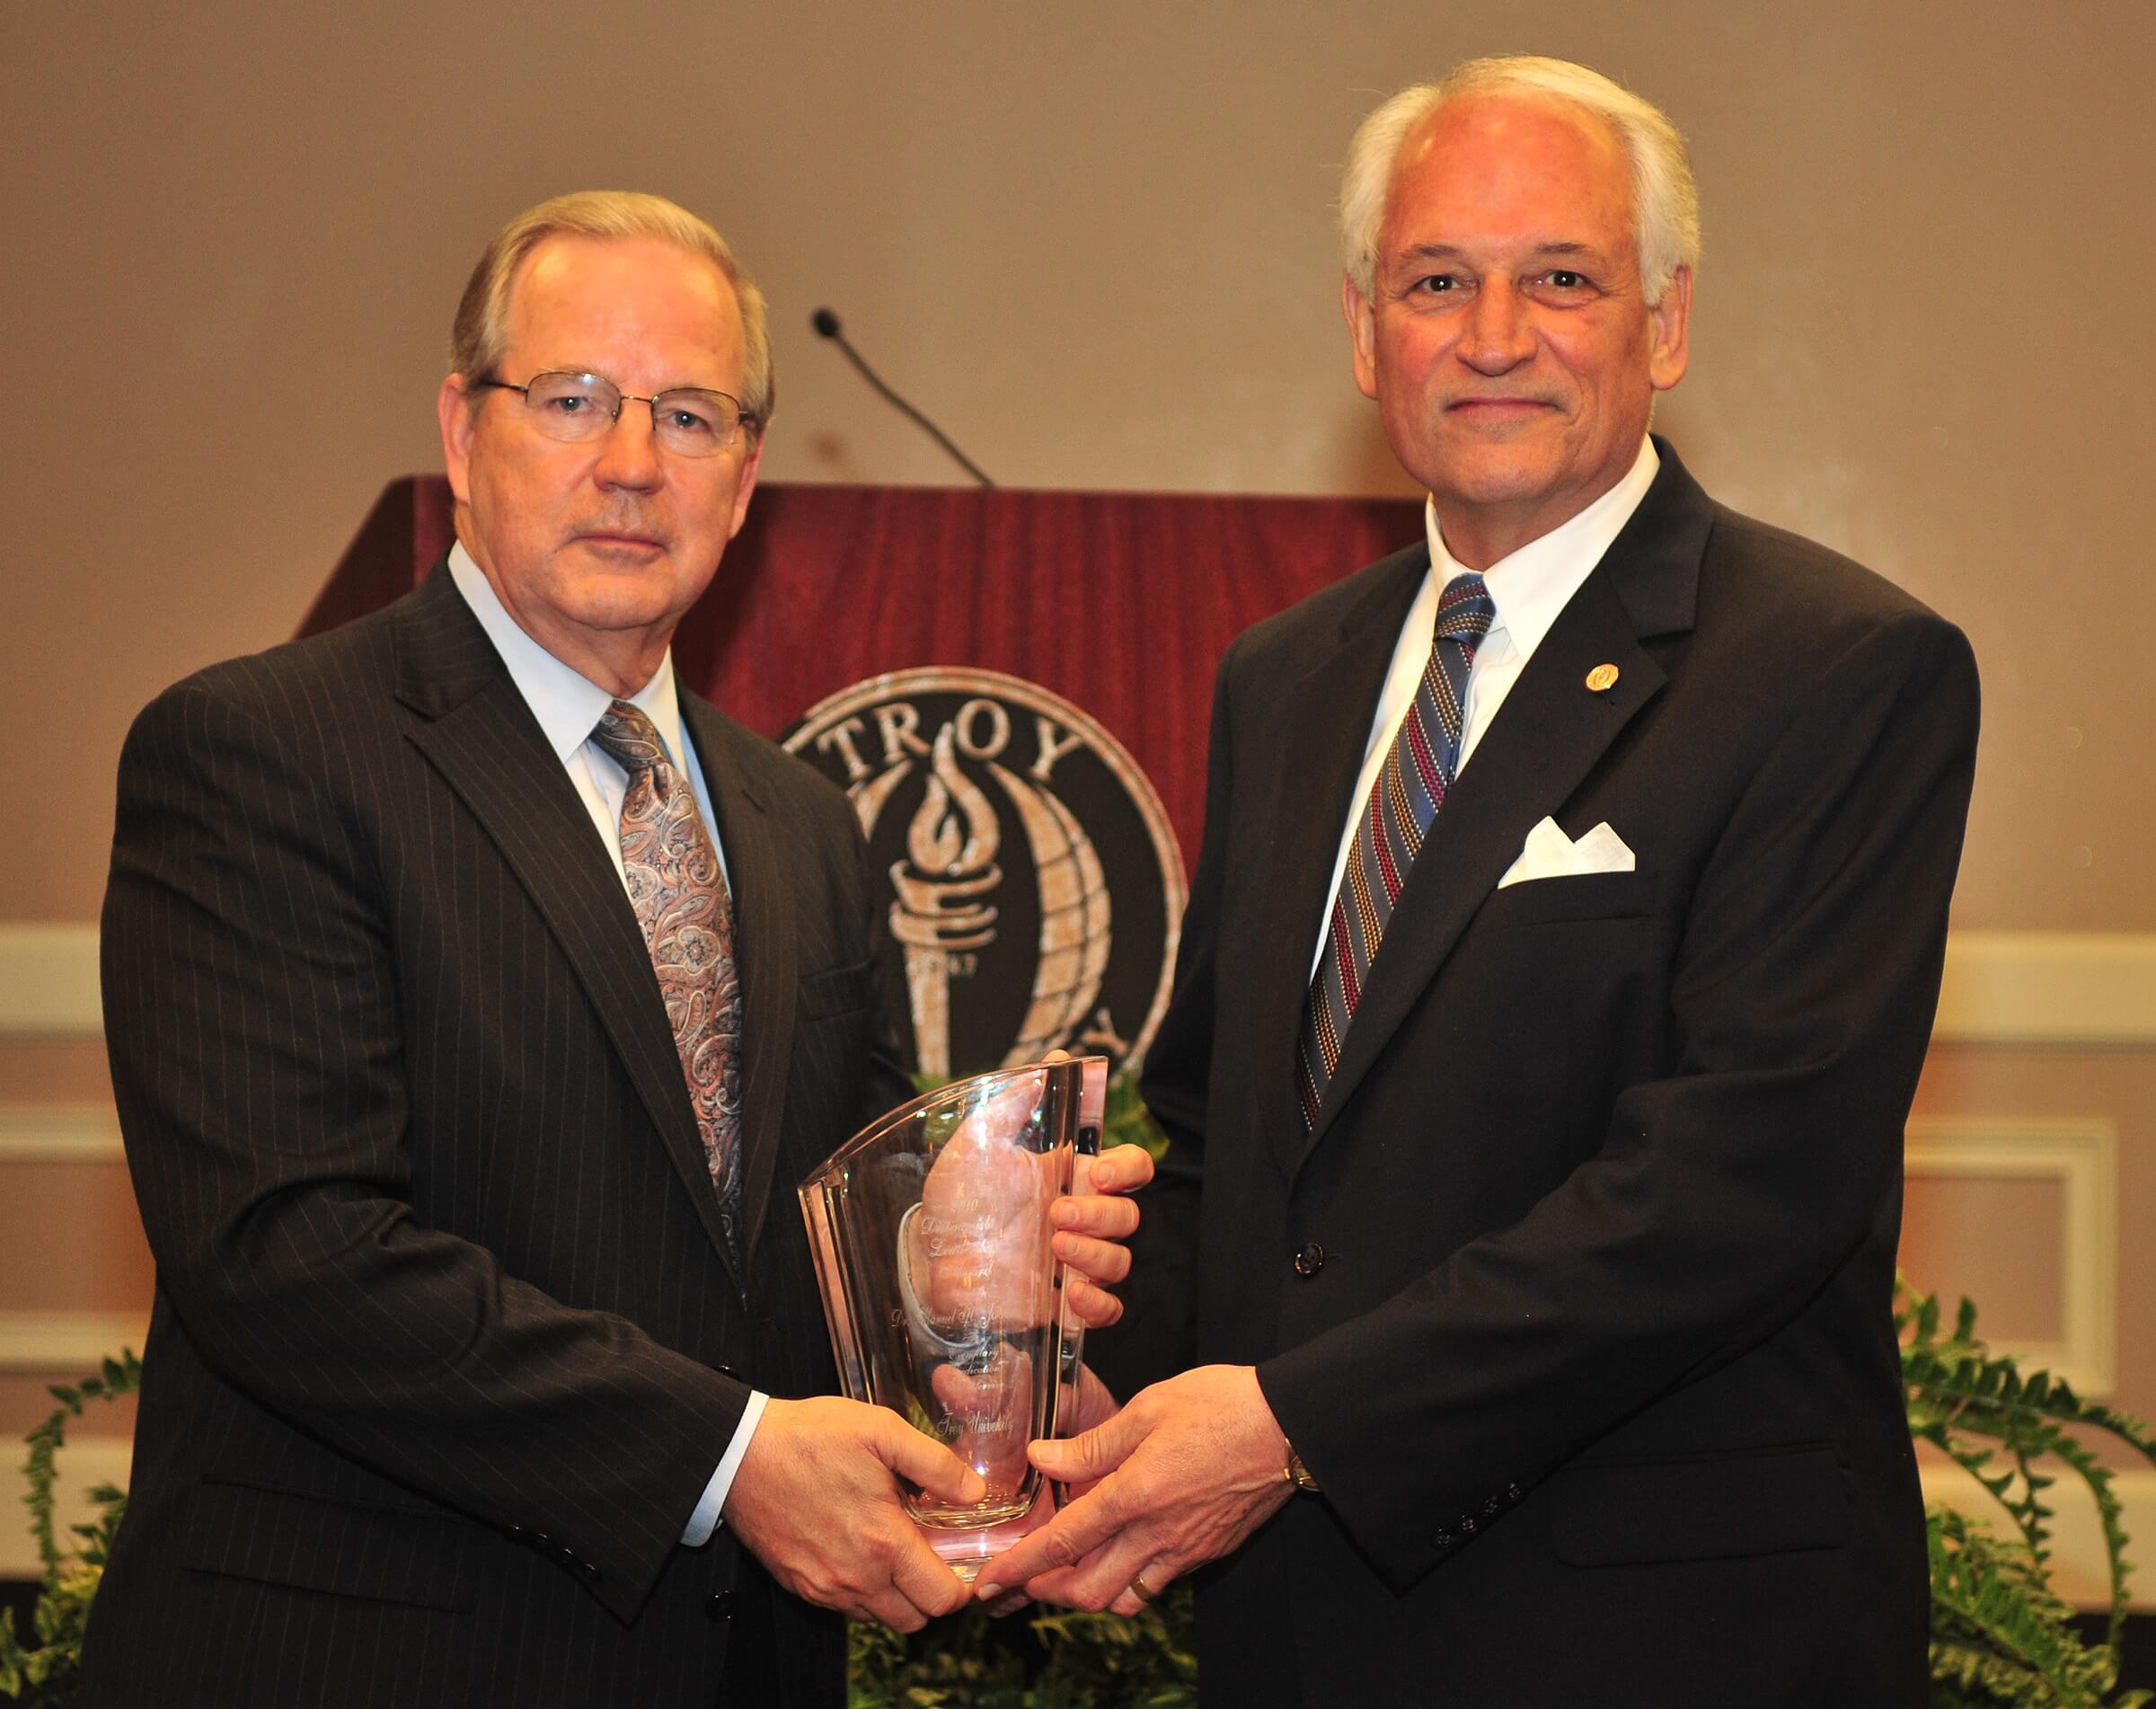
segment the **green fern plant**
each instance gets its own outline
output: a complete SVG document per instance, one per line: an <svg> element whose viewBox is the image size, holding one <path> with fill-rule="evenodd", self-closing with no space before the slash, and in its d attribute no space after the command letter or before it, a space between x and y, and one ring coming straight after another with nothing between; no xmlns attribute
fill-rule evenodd
<svg viewBox="0 0 2156 1709"><path fill-rule="evenodd" d="M75 1699L83 1632L126 1503L125 1492L110 1484L94 1485L87 1493L98 1512L93 1521L70 1527L75 1541L64 1548L56 1519L57 1457L70 1421L81 1415L87 1403L131 1394L139 1385L141 1365L131 1349L102 1361L101 1374L49 1390L60 1407L25 1438L31 1455L21 1469L30 1486L23 1499L44 1572L31 1619L33 1647L24 1645L12 1609L0 1614L0 1691L22 1705L57 1709Z"/></svg>
<svg viewBox="0 0 2156 1709"><path fill-rule="evenodd" d="M1976 1308L1965 1297L1947 1332L1938 1297L1916 1293L1904 1282L1895 1310L1912 1437L1938 1447L1987 1490L2014 1529L2002 1539L1980 1522L1935 1504L1927 1513L1931 1575L1931 1668L1935 1709L1976 1709L1977 1705L2057 1705L2062 1709L2132 1709L2152 1699L2143 1690L2114 1696L2132 1567L2112 1474L2083 1438L2091 1431L2106 1434L2156 1463L2156 1438L2140 1421L2076 1395L2068 1385L2040 1372L2023 1377L2012 1358L1992 1353L1975 1333ZM2107 1555L2111 1592L2103 1643L2084 1644L2070 1625L2073 1613L2052 1590L2050 1578L2053 1509L2049 1496L2060 1467L2079 1479L2094 1499Z"/></svg>
<svg viewBox="0 0 2156 1709"><path fill-rule="evenodd" d="M1037 1607L1028 1619L994 1620L974 1607L908 1636L874 1624L855 1624L850 1630L848 1709L1197 1709L1195 1600L1188 1580L1172 1584L1158 1600L1135 1617Z"/></svg>

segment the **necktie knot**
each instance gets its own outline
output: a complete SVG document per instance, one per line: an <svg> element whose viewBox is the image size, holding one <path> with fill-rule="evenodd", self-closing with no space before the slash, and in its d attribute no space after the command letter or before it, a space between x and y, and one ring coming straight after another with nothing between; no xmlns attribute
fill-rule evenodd
<svg viewBox="0 0 2156 1709"><path fill-rule="evenodd" d="M1462 643L1471 659L1474 644L1486 635L1496 617L1496 608L1482 575L1467 571L1453 579L1441 592L1434 639L1450 639Z"/></svg>
<svg viewBox="0 0 2156 1709"><path fill-rule="evenodd" d="M658 766L669 764L663 742L653 722L643 711L629 702L615 699L596 724L589 739L625 770L632 778Z"/></svg>

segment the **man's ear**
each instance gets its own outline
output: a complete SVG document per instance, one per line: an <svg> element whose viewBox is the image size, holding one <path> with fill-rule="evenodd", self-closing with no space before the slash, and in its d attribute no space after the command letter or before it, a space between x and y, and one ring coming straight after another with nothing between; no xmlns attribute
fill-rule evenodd
<svg viewBox="0 0 2156 1709"><path fill-rule="evenodd" d="M1688 329L1693 273L1689 266L1678 267L1660 301L1650 308L1651 341L1649 367L1650 380L1656 391L1666 391L1676 385L1685 373L1688 363Z"/></svg>
<svg viewBox="0 0 2156 1709"><path fill-rule="evenodd" d="M1352 276L1344 270L1341 288L1341 307L1351 336L1354 370L1358 387L1365 396L1374 400L1378 396L1374 314L1373 305L1356 283Z"/></svg>
<svg viewBox="0 0 2156 1709"><path fill-rule="evenodd" d="M437 419L442 438L446 473L454 498L459 506L469 504L468 469L477 398L461 374L453 373L445 379L437 394Z"/></svg>

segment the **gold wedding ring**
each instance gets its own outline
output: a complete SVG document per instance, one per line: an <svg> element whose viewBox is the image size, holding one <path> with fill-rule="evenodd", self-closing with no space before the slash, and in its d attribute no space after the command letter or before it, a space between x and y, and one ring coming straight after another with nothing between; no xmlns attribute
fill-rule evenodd
<svg viewBox="0 0 2156 1709"><path fill-rule="evenodd" d="M1150 1605L1155 1598L1155 1592L1145 1582L1143 1572L1135 1573L1128 1586L1131 1592L1137 1596L1142 1604Z"/></svg>

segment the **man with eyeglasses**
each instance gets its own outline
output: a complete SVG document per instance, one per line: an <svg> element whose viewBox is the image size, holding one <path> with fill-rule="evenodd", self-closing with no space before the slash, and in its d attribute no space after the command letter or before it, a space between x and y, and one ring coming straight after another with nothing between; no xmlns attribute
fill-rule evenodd
<svg viewBox="0 0 2156 1709"><path fill-rule="evenodd" d="M152 703L128 739L103 934L107 1026L122 1129L158 1272L128 1510L85 1643L84 1705L839 1704L844 1612L910 1629L966 1599L901 1510L900 1477L954 1501L978 1498L976 1474L891 1413L836 1397L817 1285L790 1189L864 1120L911 1094L879 999L889 972L863 846L844 795L677 685L667 643L745 518L773 398L762 298L711 226L659 198L609 193L561 197L513 220L489 247L463 297L438 404L458 544L412 596L330 634L199 672ZM1061 1249L1091 1275L1119 1274L1144 1154L1108 1154ZM1094 1324L1119 1308L1082 1280L1072 1301Z"/></svg>

